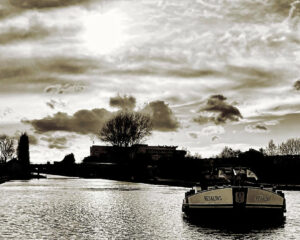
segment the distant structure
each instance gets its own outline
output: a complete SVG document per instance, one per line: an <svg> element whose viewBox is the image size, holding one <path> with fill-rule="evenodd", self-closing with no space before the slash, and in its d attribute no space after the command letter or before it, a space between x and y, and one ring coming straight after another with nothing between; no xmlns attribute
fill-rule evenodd
<svg viewBox="0 0 300 240"><path fill-rule="evenodd" d="M145 155L153 161L159 160L162 159L175 159L182 158L186 155L186 151L184 150L177 150L177 146L151 146L144 144L135 144L128 148L126 148L126 151L128 151L130 158L134 159L134 158L138 156ZM113 146L104 146L94 145L90 147L90 156L92 157L96 157L101 160L108 159L112 159L115 155L116 149L120 150L120 148ZM122 149L125 150L125 148Z"/></svg>
<svg viewBox="0 0 300 240"><path fill-rule="evenodd" d="M23 166L28 167L30 163L29 143L29 138L27 134L25 133L23 133L20 137L18 146L17 151L18 159L21 163Z"/></svg>

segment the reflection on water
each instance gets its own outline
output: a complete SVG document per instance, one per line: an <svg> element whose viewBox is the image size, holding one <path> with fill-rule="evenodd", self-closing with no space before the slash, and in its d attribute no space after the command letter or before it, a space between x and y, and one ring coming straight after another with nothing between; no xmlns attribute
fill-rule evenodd
<svg viewBox="0 0 300 240"><path fill-rule="evenodd" d="M183 215L184 222L188 225L195 227L197 227L200 229L215 229L220 231L221 232L225 232L229 234L231 233L235 233L248 234L252 232L259 231L268 231L274 229L284 228L286 219L284 219L280 221L272 222L256 221L254 220L245 222L243 221L241 222L240 223L238 219L234 219L218 221L205 221L205 219L199 219L191 218L184 216Z"/></svg>
<svg viewBox="0 0 300 240"><path fill-rule="evenodd" d="M181 204L186 188L121 182L97 179L57 178L23 181L13 181L0 185L0 239L60 239L187 239L296 239L300 237L300 224L299 209L300 205L299 192L286 192L287 204L287 214L286 222L280 225L270 226L266 224L255 225L229 224L199 224L186 219L181 212Z"/></svg>

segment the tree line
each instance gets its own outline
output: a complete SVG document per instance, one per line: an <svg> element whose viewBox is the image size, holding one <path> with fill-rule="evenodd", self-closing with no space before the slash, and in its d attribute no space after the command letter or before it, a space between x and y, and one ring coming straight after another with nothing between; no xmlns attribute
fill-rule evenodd
<svg viewBox="0 0 300 240"><path fill-rule="evenodd" d="M264 148L260 148L258 151L265 156L279 156L296 155L300 155L300 138L291 138L281 143L276 145L272 139L269 141L268 145ZM215 157L220 158L235 158L239 157L242 153L242 151L240 150L235 150L227 146L225 146L223 150ZM248 150L253 150L254 152L254 149L250 149Z"/></svg>
<svg viewBox="0 0 300 240"><path fill-rule="evenodd" d="M276 145L273 140L270 140L267 147L266 148L264 153L269 156L284 155L300 155L300 138L291 138L281 143L277 145Z"/></svg>

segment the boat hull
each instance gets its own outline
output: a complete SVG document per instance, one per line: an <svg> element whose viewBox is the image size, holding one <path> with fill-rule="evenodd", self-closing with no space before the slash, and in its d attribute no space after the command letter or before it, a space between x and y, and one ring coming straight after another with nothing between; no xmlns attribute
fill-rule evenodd
<svg viewBox="0 0 300 240"><path fill-rule="evenodd" d="M227 187L223 188L219 188L211 190L195 192L187 196L184 200L182 207L184 213L189 216L200 218L204 220L229 219L234 219L238 221L243 220L259 221L261 220L265 221L265 219L280 220L284 219L285 205L285 200L283 194L279 194L273 191L260 188L250 187Z"/></svg>

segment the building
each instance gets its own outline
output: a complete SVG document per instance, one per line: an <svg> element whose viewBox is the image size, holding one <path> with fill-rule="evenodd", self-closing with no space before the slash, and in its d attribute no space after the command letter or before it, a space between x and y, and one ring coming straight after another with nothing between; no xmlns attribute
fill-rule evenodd
<svg viewBox="0 0 300 240"><path fill-rule="evenodd" d="M147 155L153 161L161 159L176 159L185 157L186 151L182 150L177 150L177 146L151 146L144 144L136 144L126 149L125 148L112 146L104 146L94 145L90 147L90 156L99 158L101 160L109 159L113 159L115 155L116 152L122 150L127 152L129 157L133 159L135 158L135 157L143 155Z"/></svg>

